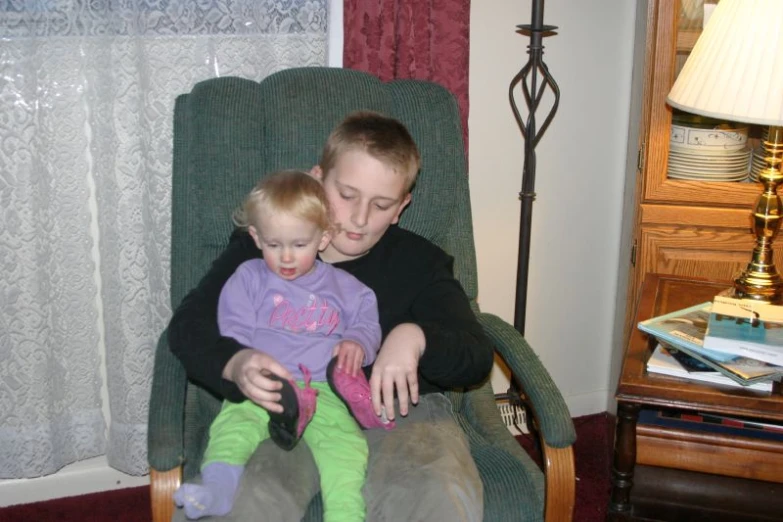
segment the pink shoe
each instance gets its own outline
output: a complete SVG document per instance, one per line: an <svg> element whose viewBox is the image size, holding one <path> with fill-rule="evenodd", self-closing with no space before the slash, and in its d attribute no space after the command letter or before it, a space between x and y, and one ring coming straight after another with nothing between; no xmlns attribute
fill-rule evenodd
<svg viewBox="0 0 783 522"><path fill-rule="evenodd" d="M270 418L269 424L270 438L281 448L287 450L293 449L300 439L305 428L311 420L316 410L316 399L318 391L310 386L311 374L308 368L300 364L299 367L303 374L305 387L301 388L292 380L282 380L275 376L270 377L283 383L280 403L285 410L281 413L269 412Z"/></svg>
<svg viewBox="0 0 783 522"><path fill-rule="evenodd" d="M300 364L299 367L303 374L305 387L304 389L300 388L293 383L296 392L299 414L297 429L297 437L301 437L304 430L311 420L316 410L316 398L319 391L311 387L311 373L306 366Z"/></svg>
<svg viewBox="0 0 783 522"><path fill-rule="evenodd" d="M371 390L366 377L361 370L357 375L353 376L341 370L336 369L337 358L335 357L330 362L327 368L327 379L331 388L346 404L354 417L362 427L367 429L378 428L389 430L395 428L395 422L386 419L385 415L381 418L376 415L372 407Z"/></svg>

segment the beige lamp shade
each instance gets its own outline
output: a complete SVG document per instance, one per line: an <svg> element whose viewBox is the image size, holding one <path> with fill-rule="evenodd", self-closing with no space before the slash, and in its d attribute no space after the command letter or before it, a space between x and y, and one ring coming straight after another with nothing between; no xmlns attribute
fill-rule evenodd
<svg viewBox="0 0 783 522"><path fill-rule="evenodd" d="M681 110L718 119L754 124L778 126L783 125L783 0L720 0L667 97L669 105Z"/></svg>

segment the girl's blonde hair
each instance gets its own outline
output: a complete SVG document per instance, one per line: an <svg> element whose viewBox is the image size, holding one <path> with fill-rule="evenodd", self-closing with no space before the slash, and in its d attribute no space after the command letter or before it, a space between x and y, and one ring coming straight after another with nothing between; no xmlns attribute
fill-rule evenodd
<svg viewBox="0 0 783 522"><path fill-rule="evenodd" d="M258 229L261 209L275 213L287 213L312 223L324 231L330 231L332 227L330 218L329 203L321 183L305 172L294 170L285 170L270 174L262 178L246 197L242 205L234 211L233 220L236 225L245 228L252 225Z"/></svg>

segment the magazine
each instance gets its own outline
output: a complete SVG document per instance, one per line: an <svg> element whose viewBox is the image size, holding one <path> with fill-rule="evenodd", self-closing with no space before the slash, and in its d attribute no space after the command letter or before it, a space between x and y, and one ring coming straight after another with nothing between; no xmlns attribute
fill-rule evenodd
<svg viewBox="0 0 783 522"><path fill-rule="evenodd" d="M768 321L783 322L783 306L755 300L751 299L738 298L727 296L716 296L713 301L713 311L728 315L740 317L751 317L755 316Z"/></svg>
<svg viewBox="0 0 783 522"><path fill-rule="evenodd" d="M700 353L681 346L677 346L661 341L665 348L687 369L692 372L697 371L718 371L738 383L744 385L752 384L756 382L780 380L783 378L783 366L777 366L761 361L740 356L735 356L725 361L715 361Z"/></svg>
<svg viewBox="0 0 783 522"><path fill-rule="evenodd" d="M712 303L708 302L640 322L638 326L642 331L652 335L660 342L672 348L676 348L714 370L723 374L740 384L746 385L761 381L780 380L783 375L783 367L728 353L705 349L703 344Z"/></svg>
<svg viewBox="0 0 783 522"><path fill-rule="evenodd" d="M714 302L708 321L708 325L703 344L704 348L759 360L775 365L783 365L783 307L766 303L724 297Z"/></svg>
<svg viewBox="0 0 783 522"><path fill-rule="evenodd" d="M735 387L742 387L753 390L767 392L771 391L773 386L771 381L763 381L747 385L743 385L721 373L717 371L690 371L680 363L662 344L658 344L647 363L647 368L648 372L677 377L699 382Z"/></svg>
<svg viewBox="0 0 783 522"><path fill-rule="evenodd" d="M734 355L723 352L704 349L703 345L710 313L712 306L712 302L707 302L642 321L637 324L639 329L673 345L698 352L716 361L727 361L733 359Z"/></svg>

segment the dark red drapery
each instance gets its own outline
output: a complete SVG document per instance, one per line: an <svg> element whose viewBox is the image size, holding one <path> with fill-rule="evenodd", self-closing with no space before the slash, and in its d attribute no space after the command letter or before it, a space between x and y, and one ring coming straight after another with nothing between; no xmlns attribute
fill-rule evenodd
<svg viewBox="0 0 783 522"><path fill-rule="evenodd" d="M469 37L470 0L344 0L344 67L369 72L386 81L399 78L429 80L443 85L456 96L460 110L466 149L467 145Z"/></svg>

